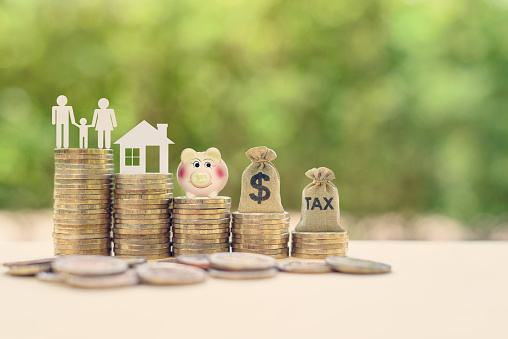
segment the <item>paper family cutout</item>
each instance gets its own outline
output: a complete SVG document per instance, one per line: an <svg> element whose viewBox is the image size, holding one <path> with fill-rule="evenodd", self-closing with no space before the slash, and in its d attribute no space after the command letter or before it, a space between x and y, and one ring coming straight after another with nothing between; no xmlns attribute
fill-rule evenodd
<svg viewBox="0 0 508 339"><path fill-rule="evenodd" d="M111 131L117 126L115 114L113 109L108 109L109 101L105 98L100 99L98 103L99 109L95 109L92 122L89 126L86 119L81 117L79 125L76 123L72 106L67 106L67 96L61 95L56 99L58 106L53 106L52 111L52 124L56 126L56 148L69 148L69 119L72 124L79 128L79 142L80 148L88 148L88 128L94 127L98 134L98 148L111 148Z"/></svg>
<svg viewBox="0 0 508 339"><path fill-rule="evenodd" d="M228 180L228 167L222 159L220 151L216 148L212 147L203 152L197 152L190 148L184 149L181 154L181 162L177 170L177 178L180 185L186 193L186 197L190 199L200 197L216 198L218 194L225 186Z"/></svg>

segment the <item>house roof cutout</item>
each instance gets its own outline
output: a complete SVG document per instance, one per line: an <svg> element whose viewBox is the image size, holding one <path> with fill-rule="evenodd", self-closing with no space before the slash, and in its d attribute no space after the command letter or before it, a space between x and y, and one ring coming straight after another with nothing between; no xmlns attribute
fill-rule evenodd
<svg viewBox="0 0 508 339"><path fill-rule="evenodd" d="M115 142L115 144L120 144L126 147L133 146L148 145L175 144L167 136L167 124L157 124L157 129L144 120L137 125Z"/></svg>

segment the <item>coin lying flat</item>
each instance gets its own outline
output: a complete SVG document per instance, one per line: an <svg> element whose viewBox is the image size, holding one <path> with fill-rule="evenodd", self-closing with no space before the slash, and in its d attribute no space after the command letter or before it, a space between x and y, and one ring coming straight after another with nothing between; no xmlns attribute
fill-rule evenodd
<svg viewBox="0 0 508 339"><path fill-rule="evenodd" d="M217 253L210 256L211 264L213 268L224 270L264 270L272 268L276 265L276 260L268 256L259 254L237 252L233 253L223 252L225 253Z"/></svg>
<svg viewBox="0 0 508 339"><path fill-rule="evenodd" d="M123 287L136 285L139 283L139 279L134 269L132 269L125 272L117 274L100 276L82 276L69 274L65 276L65 282L70 285L75 287L84 288L98 289L103 288L110 288Z"/></svg>
<svg viewBox="0 0 508 339"><path fill-rule="evenodd" d="M329 257L324 260L332 269L343 273L364 274L375 274L386 273L391 271L391 266L386 264L372 261L354 258L342 257Z"/></svg>
<svg viewBox="0 0 508 339"><path fill-rule="evenodd" d="M60 283L64 282L65 275L60 273L48 272L40 272L36 274L36 278L39 280L47 282L56 283Z"/></svg>
<svg viewBox="0 0 508 339"><path fill-rule="evenodd" d="M272 269L262 270L238 271L229 271L214 269L209 269L209 275L215 278L228 279L242 280L253 279L259 279L275 277L279 271L274 268L270 268Z"/></svg>
<svg viewBox="0 0 508 339"><path fill-rule="evenodd" d="M175 203L182 204L211 204L226 203L230 203L231 201L231 197L221 196L219 196L215 198L211 198L203 197L197 198L175 197Z"/></svg>
<svg viewBox="0 0 508 339"><path fill-rule="evenodd" d="M293 260L295 261L291 261L281 262L277 263L277 268L282 271L294 273L327 273L332 272L331 267L323 261L298 260Z"/></svg>
<svg viewBox="0 0 508 339"><path fill-rule="evenodd" d="M247 213L233 212L232 214L234 219L251 219L255 220L264 219L285 219L289 218L289 212L277 213Z"/></svg>
<svg viewBox="0 0 508 339"><path fill-rule="evenodd" d="M51 265L55 258L44 258L46 259L41 259L25 261L13 262L5 263L2 265L9 268L8 273L12 275L23 276L32 276L38 273L51 271Z"/></svg>
<svg viewBox="0 0 508 339"><path fill-rule="evenodd" d="M304 240L305 239L335 239L348 238L350 233L346 232L292 232L293 238L294 239L302 239L303 242Z"/></svg>
<svg viewBox="0 0 508 339"><path fill-rule="evenodd" d="M203 269L207 269L211 267L211 263L210 260L209 255L205 254L198 254L192 255L181 255L176 258L176 261L179 263L192 266L198 267Z"/></svg>
<svg viewBox="0 0 508 339"><path fill-rule="evenodd" d="M192 284L204 282L206 277L205 271L199 268L175 263L164 263L159 262L155 263L151 263L142 265L136 267L137 272L142 282L145 283L155 285L175 285Z"/></svg>
<svg viewBox="0 0 508 339"><path fill-rule="evenodd" d="M60 257L54 260L52 267L55 272L64 273L75 275L93 276L98 275L111 275L125 272L128 268L128 263L122 259L106 256L83 255L79 256L72 256Z"/></svg>
<svg viewBox="0 0 508 339"><path fill-rule="evenodd" d="M141 264L143 264L147 262L147 260L145 257L135 256L120 256L122 257L117 257L127 262L129 266L131 268Z"/></svg>

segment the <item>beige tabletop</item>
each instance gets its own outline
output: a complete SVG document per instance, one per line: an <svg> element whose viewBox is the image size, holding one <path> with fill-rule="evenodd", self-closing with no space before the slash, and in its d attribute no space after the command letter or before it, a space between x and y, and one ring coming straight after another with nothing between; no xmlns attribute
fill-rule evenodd
<svg viewBox="0 0 508 339"><path fill-rule="evenodd" d="M349 255L384 262L392 265L393 272L389 274L365 276L334 273L315 275L280 273L276 278L253 281L232 281L210 278L203 284L191 286L167 287L140 286L109 290L84 290L38 281L32 278L23 278L0 274L0 339L21 338L143 338L310 338L508 338L508 242L385 242L351 241ZM51 242L0 242L0 262L47 257L52 255Z"/></svg>

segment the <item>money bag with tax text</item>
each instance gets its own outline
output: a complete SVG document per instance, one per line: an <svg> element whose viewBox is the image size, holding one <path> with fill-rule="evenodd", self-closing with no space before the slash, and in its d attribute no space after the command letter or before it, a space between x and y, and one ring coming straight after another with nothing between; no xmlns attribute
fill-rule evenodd
<svg viewBox="0 0 508 339"><path fill-rule="evenodd" d="M264 146L260 146L249 149L245 154L252 162L245 170L242 175L241 195L238 210L241 213L283 213L284 209L281 203L280 190L280 179L278 171L271 162L277 157L276 153L271 149Z"/></svg>
<svg viewBox="0 0 508 339"><path fill-rule="evenodd" d="M325 167L309 169L305 175L313 181L304 188L302 196L301 219L294 230L297 232L346 232L339 224L340 219L339 196L336 186L330 181L336 178L333 171Z"/></svg>

